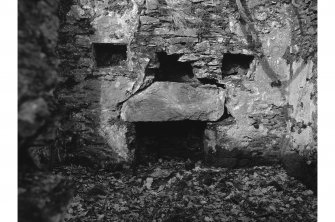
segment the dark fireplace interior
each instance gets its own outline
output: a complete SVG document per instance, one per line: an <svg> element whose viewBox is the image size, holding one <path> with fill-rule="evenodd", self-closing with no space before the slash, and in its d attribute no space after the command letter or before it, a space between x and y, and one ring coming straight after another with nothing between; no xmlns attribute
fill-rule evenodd
<svg viewBox="0 0 335 222"><path fill-rule="evenodd" d="M158 52L157 55L159 63L159 68L154 71L156 72L155 77L156 81L161 81L180 82L188 82L195 78L194 77L193 70L190 62L179 62L180 55L168 55L164 52Z"/></svg>
<svg viewBox="0 0 335 222"><path fill-rule="evenodd" d="M235 75L239 75L239 74L243 75L247 73L247 72L250 67L250 65L254 58L254 56L250 55L241 54L237 54L225 53L222 62L222 72L223 76Z"/></svg>
<svg viewBox="0 0 335 222"><path fill-rule="evenodd" d="M94 43L93 45L94 55L97 68L98 67L103 67L116 66L121 64L122 62L127 60L127 45L123 44L100 43L99 43Z"/></svg>
<svg viewBox="0 0 335 222"><path fill-rule="evenodd" d="M140 157L144 158L148 156L159 158L177 158L199 160L203 155L203 135L206 124L205 122L197 121L174 121L169 122L141 122L135 123L136 137L137 147Z"/></svg>

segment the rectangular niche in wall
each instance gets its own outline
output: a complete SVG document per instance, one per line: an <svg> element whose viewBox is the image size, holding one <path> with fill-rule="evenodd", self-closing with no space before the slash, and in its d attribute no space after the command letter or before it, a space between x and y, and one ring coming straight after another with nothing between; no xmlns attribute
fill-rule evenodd
<svg viewBox="0 0 335 222"><path fill-rule="evenodd" d="M105 67L121 65L122 62L127 60L127 45L123 44L102 43L93 43L93 47L95 60L97 68L98 67Z"/></svg>
<svg viewBox="0 0 335 222"><path fill-rule="evenodd" d="M137 148L145 156L151 156L153 155L159 158L166 157L188 159L186 158L195 159L200 159L203 155L203 136L206 122L196 121L173 121L169 122L139 122L135 123L136 137Z"/></svg>
<svg viewBox="0 0 335 222"><path fill-rule="evenodd" d="M163 52L158 52L157 55L159 63L159 67L156 71L156 73L155 77L156 81L160 81L181 82L187 82L193 79L194 77L193 70L190 62L181 62L177 60L180 58L180 55L175 54L173 55L167 55L167 53Z"/></svg>
<svg viewBox="0 0 335 222"><path fill-rule="evenodd" d="M254 57L253 55L239 54L235 54L227 53L225 54L224 54L222 62L222 72L223 76L233 75L246 74L248 70L250 67L251 62L253 61Z"/></svg>

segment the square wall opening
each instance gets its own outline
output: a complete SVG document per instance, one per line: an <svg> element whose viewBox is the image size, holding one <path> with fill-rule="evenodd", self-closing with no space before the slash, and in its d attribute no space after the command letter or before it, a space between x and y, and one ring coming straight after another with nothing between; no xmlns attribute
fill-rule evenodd
<svg viewBox="0 0 335 222"><path fill-rule="evenodd" d="M190 62L181 62L177 60L181 57L181 55L175 54L171 55L167 55L167 53L163 52L158 52L157 55L159 64L159 68L156 71L155 77L156 81L160 81L181 82L187 82L194 78L193 69Z"/></svg>
<svg viewBox="0 0 335 222"><path fill-rule="evenodd" d="M234 75L243 75L247 73L250 67L251 62L253 61L254 57L253 55L239 54L235 54L227 53L225 54L224 54L222 62L222 74L223 76Z"/></svg>
<svg viewBox="0 0 335 222"><path fill-rule="evenodd" d="M94 56L97 68L98 67L107 67L121 65L122 63L123 62L127 60L127 46L126 44L122 44L102 43L93 43Z"/></svg>
<svg viewBox="0 0 335 222"><path fill-rule="evenodd" d="M203 137L206 124L205 122L197 121L174 121L169 122L139 122L135 123L136 137L137 148L141 159L149 156L157 158L169 158L190 159L197 160L203 158Z"/></svg>

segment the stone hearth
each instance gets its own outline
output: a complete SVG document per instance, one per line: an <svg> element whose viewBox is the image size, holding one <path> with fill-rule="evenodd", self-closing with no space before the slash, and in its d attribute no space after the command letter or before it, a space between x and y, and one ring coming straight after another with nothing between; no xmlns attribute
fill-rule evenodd
<svg viewBox="0 0 335 222"><path fill-rule="evenodd" d="M176 157L186 159L188 158L193 159L199 159L203 158L203 153L204 151L203 146L204 130L206 126L206 122L198 121L170 121L168 122L139 122L135 123L137 149L138 149L139 158L146 157L144 156L161 158L170 157Z"/></svg>

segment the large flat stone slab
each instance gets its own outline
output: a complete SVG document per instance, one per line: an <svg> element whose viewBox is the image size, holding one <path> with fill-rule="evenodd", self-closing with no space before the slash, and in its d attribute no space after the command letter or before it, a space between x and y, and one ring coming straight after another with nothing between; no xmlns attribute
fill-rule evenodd
<svg viewBox="0 0 335 222"><path fill-rule="evenodd" d="M217 121L224 113L225 91L222 89L212 85L193 86L187 83L165 82L155 82L145 90L132 97L124 103L121 112L121 117L124 121L135 122L175 121L187 120L210 121Z"/></svg>

